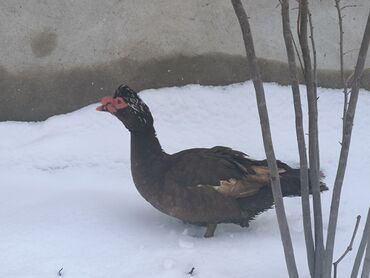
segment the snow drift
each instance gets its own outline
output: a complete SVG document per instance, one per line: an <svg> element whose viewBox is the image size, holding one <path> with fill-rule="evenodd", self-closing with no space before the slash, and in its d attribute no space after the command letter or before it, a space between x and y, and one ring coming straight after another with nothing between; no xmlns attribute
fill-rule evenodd
<svg viewBox="0 0 370 278"><path fill-rule="evenodd" d="M247 228L224 224L219 226L213 239L202 239L203 228L186 225L155 210L138 194L131 179L129 153L129 134L122 124L112 115L95 112L96 105L91 105L73 113L53 117L43 122L0 122L0 178L0 277L56 277L60 268L63 277L186 277L193 266L196 277L287 277L283 252L274 210L262 214ZM206 87L197 85L144 91L139 94L151 109L160 141L164 150L170 153L194 147L228 146L242 151L257 159L264 159L264 153L253 87L251 82L221 87ZM370 161L369 139L370 135L370 93L362 90L359 101L340 211L335 258L344 251L350 239L357 214L365 215L370 202L370 188L367 177ZM294 113L290 88L271 84L265 84L276 157L297 168L299 164L294 124ZM325 181L331 190L335 175L340 149L343 98L340 90L318 89L319 97L321 166L326 175ZM304 246L300 198L285 199L287 214L299 269L308 277ZM345 278L350 272L354 256L354 251L339 266L340 274ZM325 229L327 225L331 194L330 190L322 195ZM308 108L304 102L304 112Z"/></svg>

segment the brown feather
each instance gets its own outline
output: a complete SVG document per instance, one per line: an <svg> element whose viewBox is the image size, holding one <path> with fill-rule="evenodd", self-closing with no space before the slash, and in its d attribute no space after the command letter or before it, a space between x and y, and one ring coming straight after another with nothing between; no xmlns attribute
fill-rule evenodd
<svg viewBox="0 0 370 278"><path fill-rule="evenodd" d="M220 181L220 186L214 187L218 192L226 196L234 198L241 198L245 197L252 196L258 192L260 188L264 186L263 184L248 181L248 177L244 179L240 180L233 179L225 180Z"/></svg>
<svg viewBox="0 0 370 278"><path fill-rule="evenodd" d="M220 193L228 197L237 198L242 198L249 197L254 195L263 187L270 185L270 179L269 168L265 166L250 166L256 174L250 174L241 179L236 179L232 178L228 180L221 180L219 186L214 186L214 189ZM286 172L286 170L282 168L278 168L279 174Z"/></svg>

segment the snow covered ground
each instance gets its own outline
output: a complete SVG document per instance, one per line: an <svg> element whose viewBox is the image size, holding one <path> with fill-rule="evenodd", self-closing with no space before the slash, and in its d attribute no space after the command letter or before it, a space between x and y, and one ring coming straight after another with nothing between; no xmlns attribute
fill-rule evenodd
<svg viewBox="0 0 370 278"><path fill-rule="evenodd" d="M89 278L96 277L190 277L187 273L194 267L194 277L287 277L287 273L274 210L262 214L247 228L230 225L219 225L214 238L202 239L203 228L186 225L155 210L138 194L131 179L129 155L129 134L121 123L108 113L95 112L95 104L72 113L53 117L43 122L32 123L12 122L0 122L0 277L57 277L60 269L63 277ZM170 153L193 147L229 146L243 151L255 158L264 158L264 154L253 87L250 82L223 87L204 87L196 85L145 91L140 94L153 113L158 135L164 149ZM370 92L361 91L342 198L335 258L344 251L349 241L357 214L365 215L370 202L370 186L368 178L370 167ZM265 84L276 156L294 167L298 165L291 91L289 87L282 87L275 84ZM340 149L342 94L339 90L319 89L319 96L321 165L326 175L326 183L332 189ZM301 277L308 277L301 217L300 198L286 199L286 208ZM354 251L338 266L341 277L348 277L354 257ZM331 191L322 195L324 210L324 224L327 228ZM356 249L360 238L356 237Z"/></svg>

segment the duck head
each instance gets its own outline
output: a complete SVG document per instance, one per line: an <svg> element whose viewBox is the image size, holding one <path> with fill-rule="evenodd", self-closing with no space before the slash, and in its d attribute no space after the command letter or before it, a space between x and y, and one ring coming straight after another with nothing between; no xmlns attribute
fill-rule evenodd
<svg viewBox="0 0 370 278"><path fill-rule="evenodd" d="M101 111L108 112L117 117L125 126L129 131L133 132L137 132L144 131L149 128L153 127L153 119L150 111L148 107L140 98L137 93L126 85L122 85L117 88L113 97L107 96L102 98L100 106L96 108L97 111Z"/></svg>

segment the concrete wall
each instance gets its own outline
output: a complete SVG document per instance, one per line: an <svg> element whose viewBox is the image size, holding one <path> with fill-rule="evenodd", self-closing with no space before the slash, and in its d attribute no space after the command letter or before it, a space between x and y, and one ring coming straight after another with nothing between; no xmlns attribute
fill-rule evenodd
<svg viewBox="0 0 370 278"><path fill-rule="evenodd" d="M240 28L229 0L226 0L87 0L0 0L0 120L41 120L55 114L68 112L98 100L101 96L112 93L115 87L124 82L139 90L144 88L180 85L191 83L210 84L225 84L247 80L248 74ZM278 1L264 0L244 1L251 21L257 54L260 58L264 81L287 82L286 54L281 32L280 11ZM334 0L314 0L311 6L315 30L320 86L339 87L338 31L336 10L333 5ZM370 0L354 0L350 2L358 7L344 9L345 52L345 65L348 70L353 68L370 8ZM367 70L362 86L370 89L370 70ZM292 1L292 22L295 22L297 1ZM365 66L370 69L370 57Z"/></svg>

